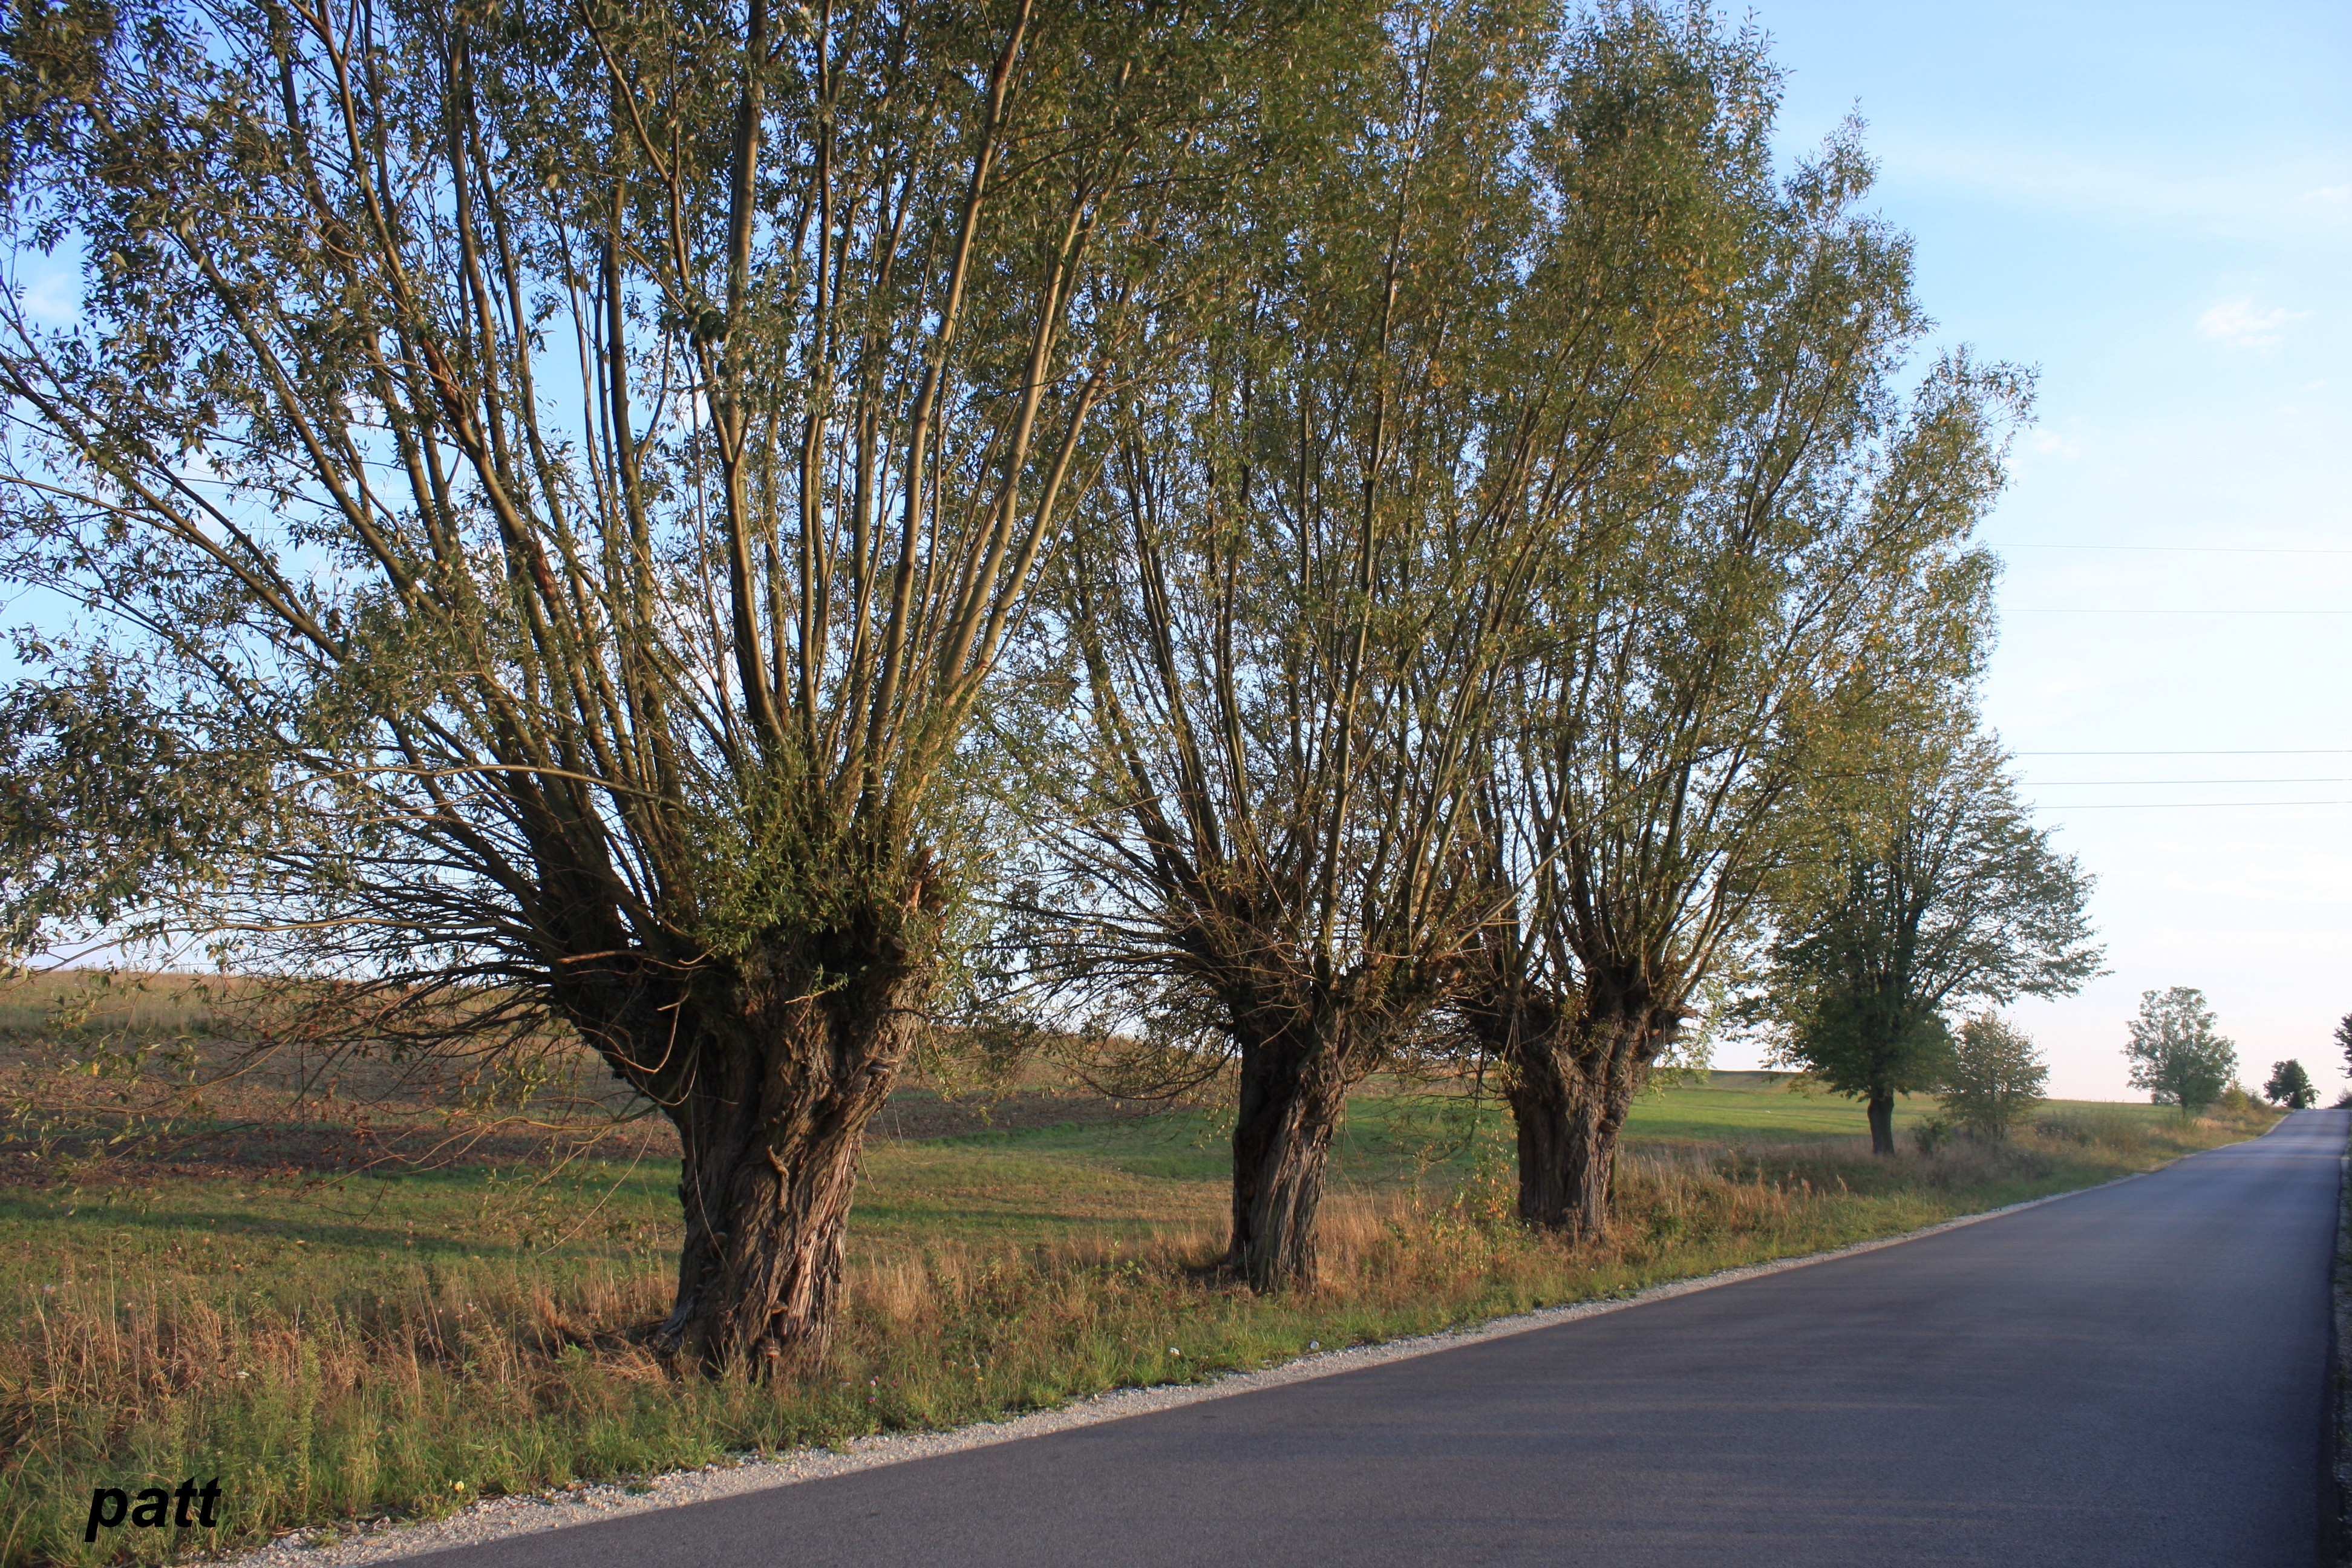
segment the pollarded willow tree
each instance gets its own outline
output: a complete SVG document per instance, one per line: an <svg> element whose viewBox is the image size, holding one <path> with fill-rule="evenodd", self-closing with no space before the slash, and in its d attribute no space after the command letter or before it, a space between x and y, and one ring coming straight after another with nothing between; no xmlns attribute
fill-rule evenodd
<svg viewBox="0 0 2352 1568"><path fill-rule="evenodd" d="M1661 214L1689 196L1694 153L1654 143L1597 174L1556 110L1562 89L1614 105L1649 90L1644 80L1564 75L1590 32L1640 25L1620 16L1564 29L1540 7L1403 5L1391 14L1388 51L1360 76L1337 168L1266 195L1249 269L1164 396L1136 405L1090 508L1085 543L1061 558L1050 652L1076 695L1040 736L1025 782L1046 812L1038 874L1024 900L1036 957L1064 1000L1090 999L1105 1026L1158 1038L1157 1068L1177 1081L1232 1063L1236 1079L1230 1266L1261 1288L1312 1278L1316 1205L1347 1091L1423 1024L1492 905L1492 890L1457 874L1496 697L1536 573L1607 456L1666 399L1643 396L1673 364L1660 344L1657 293L1685 258L1654 238Z"/></svg>
<svg viewBox="0 0 2352 1568"><path fill-rule="evenodd" d="M1766 156L1772 81L1753 38L1718 39L1697 16L1680 34L1657 24L1626 36L1662 88L1643 107L1727 149L1719 209L1740 216L1696 261L1718 308L1697 322L1671 449L1594 484L1541 587L1496 749L1475 874L1507 900L1467 963L1456 1005L1469 1037L1500 1064L1517 1132L1520 1215L1575 1237L1605 1234L1618 1132L1651 1067L1693 1012L1699 986L1754 927L1758 898L1797 844L1791 808L1810 776L1843 766L1894 693L1967 667L1979 630L1990 563L1964 541L2000 481L2000 425L2024 395L2017 375L1952 358L1937 363L1905 410L1894 382L1921 329L1904 239L1857 211L1870 170L1848 135L1784 182L1772 180Z"/></svg>
<svg viewBox="0 0 2352 1568"><path fill-rule="evenodd" d="M8 572L82 612L14 697L9 826L20 937L75 920L233 941L245 962L341 981L373 1036L566 1023L679 1130L686 1233L675 1306L652 1342L702 1364L816 1355L827 1342L859 1141L923 1018L970 845L954 782L988 679L1034 574L1095 469L1097 418L1149 378L1193 235L1213 228L1235 181L1287 157L1280 103L1363 47L1346 16L1263 5L682 5L89 2L12 7L5 27L5 225L19 258L0 325ZM31 252L82 268L79 310L44 318ZM77 900L62 879L96 871L101 897Z"/></svg>
<svg viewBox="0 0 2352 1568"><path fill-rule="evenodd" d="M1439 875L1467 754L1459 741L1460 705L1476 702L1515 522L1475 507L1466 469L1481 371L1528 206L1514 159L1542 45L1528 43L1534 9L1394 6L1386 42L1334 100L1332 166L1265 192L1244 243L1249 258L1165 392L1131 408L1080 538L1060 560L1047 647L1074 691L1034 753L1044 832L1037 894L1023 912L1053 981L1088 993L1120 1022L1177 1043L1177 1072L1238 1063L1230 1264L1261 1287L1310 1277L1323 1166L1347 1090L1431 993L1433 950L1462 919Z"/></svg>
<svg viewBox="0 0 2352 1568"><path fill-rule="evenodd" d="M1952 1047L1945 1013L1969 1002L2000 1005L2021 995L2070 995L2101 971L2085 907L2094 883L2072 858L2056 852L2019 799L2003 754L1990 738L1967 731L1955 734L1947 727L1877 749L1850 806L1836 814L1815 871L1782 883L1766 983L1785 1030L1780 1058L1864 1101L1875 1154L1895 1152L1892 1120L1896 1093L1941 1087Z"/></svg>

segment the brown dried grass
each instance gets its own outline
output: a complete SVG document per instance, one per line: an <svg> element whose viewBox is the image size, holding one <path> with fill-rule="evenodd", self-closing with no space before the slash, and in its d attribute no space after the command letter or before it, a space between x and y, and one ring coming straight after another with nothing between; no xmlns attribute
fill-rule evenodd
<svg viewBox="0 0 2352 1568"><path fill-rule="evenodd" d="M824 1372L799 1380L671 1379L634 1338L667 1306L669 1275L643 1258L563 1265L520 1259L362 1263L284 1282L242 1276L174 1279L98 1267L23 1289L17 1333L0 1342L0 1564L159 1559L179 1543L178 1531L117 1531L87 1548L79 1539L90 1489L221 1478L228 1512L221 1546L328 1521L432 1514L481 1495L637 1475L887 1428L937 1427L1130 1385L1184 1380L1286 1360L1307 1347L1386 1339L1891 1233L2113 1174L2252 1129L2155 1127L2139 1119L2116 1130L2133 1148L2108 1147L2081 1125L2041 1127L2001 1147L1956 1143L1882 1162L1854 1144L1631 1150L1621 1163L1614 1232L1607 1241L1569 1247L1515 1224L1508 1172L1496 1150L1451 1194L1338 1193L1323 1206L1320 1279L1313 1289L1254 1296L1216 1271L1223 1236L1195 1220L1024 1247L983 1247L949 1234L857 1258L835 1353Z"/></svg>

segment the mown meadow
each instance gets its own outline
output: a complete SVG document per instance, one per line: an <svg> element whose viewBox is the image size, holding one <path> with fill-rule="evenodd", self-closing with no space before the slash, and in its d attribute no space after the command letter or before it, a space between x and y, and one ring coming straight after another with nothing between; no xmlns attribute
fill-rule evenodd
<svg viewBox="0 0 2352 1568"><path fill-rule="evenodd" d="M80 1541L90 1489L221 1479L226 1521L217 1545L445 1511L483 1496L632 1477L891 1429L942 1426L1131 1385L1200 1380L1329 1346L1391 1338L1837 1246L2116 1177L2268 1126L2259 1110L2189 1121L2156 1107L2053 1102L2007 1148L1956 1142L1874 1161L1852 1101L1790 1091L1785 1074L1715 1073L1646 1095L1632 1118L1611 1239L1574 1248L1538 1239L1514 1222L1507 1115L1461 1085L1373 1081L1351 1102L1321 1227L1323 1278L1314 1289L1257 1295L1222 1278L1228 1126L1214 1109L1118 1106L1065 1087L1034 1085L992 1102L909 1086L876 1123L852 1226L850 1305L824 1375L774 1382L668 1377L635 1337L669 1305L678 1226L674 1156L654 1141L556 1160L386 1160L361 1172L332 1172L290 1122L137 1157L40 1164L20 1146L0 1200L0 1284L17 1318L0 1355L0 1560L8 1564L160 1558L203 1532L115 1531L93 1546ZM1906 1101L1898 1124L1916 1128L1933 1102Z"/></svg>

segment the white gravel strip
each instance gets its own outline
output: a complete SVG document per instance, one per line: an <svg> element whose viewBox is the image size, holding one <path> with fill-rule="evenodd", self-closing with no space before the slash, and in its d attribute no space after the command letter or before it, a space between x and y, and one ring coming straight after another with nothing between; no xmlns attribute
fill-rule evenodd
<svg viewBox="0 0 2352 1568"><path fill-rule="evenodd" d="M837 1448L803 1448L764 1459L753 1456L634 1482L593 1485L481 1500L443 1520L414 1523L392 1521L293 1532L266 1546L227 1558L232 1568L355 1568L451 1548L697 1503L1047 1434L1360 1369L1548 1327L1900 1244L2092 1191L2088 1187L1958 1218L1904 1234L1653 1287L1636 1293L1528 1311L1461 1330L1307 1354L1278 1367L1224 1374L1206 1383L1113 1390L1056 1408L946 1431L852 1438Z"/></svg>

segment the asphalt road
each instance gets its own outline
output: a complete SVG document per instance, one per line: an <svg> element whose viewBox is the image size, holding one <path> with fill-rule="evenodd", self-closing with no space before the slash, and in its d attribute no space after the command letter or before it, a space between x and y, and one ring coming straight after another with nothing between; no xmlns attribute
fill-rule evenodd
<svg viewBox="0 0 2352 1568"><path fill-rule="evenodd" d="M2330 1260L2347 1111L2309 1111L2258 1141L2196 1156L2157 1173L1903 1245L1435 1354L1031 1439L413 1560L437 1568L873 1568L884 1564L1554 1565L1843 1564L2295 1565L2317 1563Z"/></svg>

